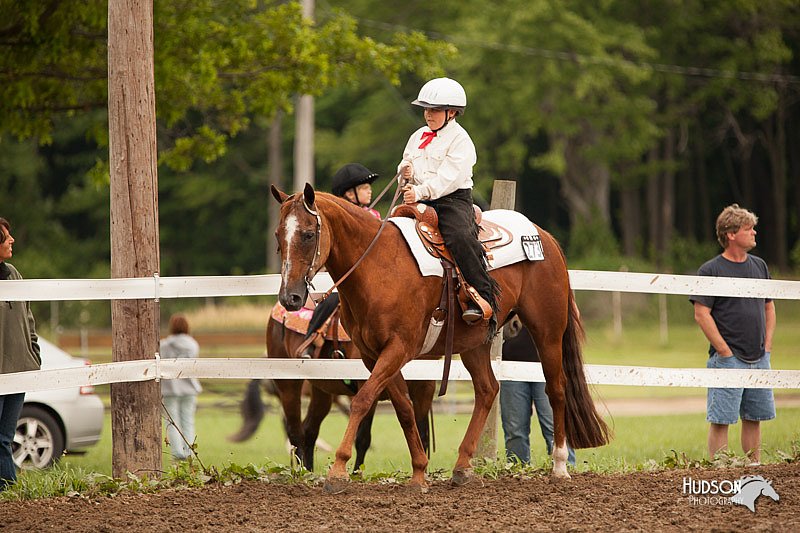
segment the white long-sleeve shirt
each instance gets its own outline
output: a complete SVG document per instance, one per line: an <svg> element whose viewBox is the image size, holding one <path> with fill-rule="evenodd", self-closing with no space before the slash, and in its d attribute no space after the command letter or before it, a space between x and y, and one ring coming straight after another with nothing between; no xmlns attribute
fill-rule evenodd
<svg viewBox="0 0 800 533"><path fill-rule="evenodd" d="M472 169L477 160L475 147L468 133L454 118L447 125L437 132L437 136L424 148L420 149L423 132L431 132L430 128L424 126L411 135L403 153L403 160L398 167L398 173L404 162L410 162L413 167L412 185L418 200L434 200L447 195L459 189L469 189L473 187Z"/></svg>
<svg viewBox="0 0 800 533"><path fill-rule="evenodd" d="M162 359L181 358L197 358L199 355L199 346L196 340L188 334L172 334L160 341L160 355ZM199 394L202 390L201 384L197 378L180 378L178 379L165 379L161 380L161 386L162 396L176 396L195 395Z"/></svg>

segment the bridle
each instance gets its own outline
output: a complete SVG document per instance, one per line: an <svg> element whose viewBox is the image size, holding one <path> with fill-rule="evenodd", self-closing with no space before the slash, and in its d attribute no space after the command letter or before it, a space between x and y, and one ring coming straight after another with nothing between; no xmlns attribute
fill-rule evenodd
<svg viewBox="0 0 800 533"><path fill-rule="evenodd" d="M324 293L319 300L314 302L318 304L328 298L332 293L341 283L345 281L369 253L377 241L388 221L389 216L399 198L403 183L398 180L399 172L393 180L398 182L397 188L388 211L386 218L382 219L381 224L376 234L366 249L359 258L341 278L333 284L333 286ZM322 219L318 212L310 207L303 197L303 208L310 214L315 217L317 221L315 251L314 257L305 275L304 279L309 295L315 290L312 282L315 264L321 255L320 241L321 243Z"/></svg>
<svg viewBox="0 0 800 533"><path fill-rule="evenodd" d="M312 291L313 285L311 281L313 278L313 273L315 264L319 259L321 255L321 246L320 248L321 238L322 221L318 212L310 207L303 197L303 206L307 212L316 218L317 224L315 239L315 250L313 258L304 277L304 281L306 285L309 295Z"/></svg>

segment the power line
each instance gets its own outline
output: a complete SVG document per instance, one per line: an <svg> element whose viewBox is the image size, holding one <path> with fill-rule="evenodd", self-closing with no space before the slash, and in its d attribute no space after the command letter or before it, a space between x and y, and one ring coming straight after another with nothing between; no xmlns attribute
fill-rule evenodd
<svg viewBox="0 0 800 533"><path fill-rule="evenodd" d="M728 79L735 79L768 83L800 84L800 76L716 69L703 67L691 67L643 61L631 61L626 59L594 56L585 54L494 42L477 41L468 39L460 38L434 31L426 31L369 19L354 17L358 21L364 25L391 31L409 32L413 31L425 34L429 37L459 45L472 46L492 50L505 51L524 55L540 57L553 60L575 62L579 60L590 64L621 67L633 67L665 73L685 76Z"/></svg>

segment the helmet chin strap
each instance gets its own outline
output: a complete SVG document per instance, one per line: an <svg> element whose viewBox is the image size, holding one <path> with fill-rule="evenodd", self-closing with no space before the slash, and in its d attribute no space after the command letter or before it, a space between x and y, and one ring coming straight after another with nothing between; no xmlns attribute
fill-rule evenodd
<svg viewBox="0 0 800 533"><path fill-rule="evenodd" d="M359 197L356 187L352 187L354 188L348 189L352 191L355 199L354 201L348 200L349 201L355 205L359 207L364 207L367 205L361 203Z"/></svg>
<svg viewBox="0 0 800 533"><path fill-rule="evenodd" d="M445 120L442 126L441 127L434 130L430 130L436 133L446 127L451 119L450 115L449 114L450 108L445 108ZM453 119L455 116L457 115L453 115Z"/></svg>

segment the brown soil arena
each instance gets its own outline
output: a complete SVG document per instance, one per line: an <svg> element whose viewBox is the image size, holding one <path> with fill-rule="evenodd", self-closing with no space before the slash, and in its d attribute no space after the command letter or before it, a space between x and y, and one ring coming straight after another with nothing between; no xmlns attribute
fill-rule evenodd
<svg viewBox="0 0 800 533"><path fill-rule="evenodd" d="M459 489L444 481L431 483L428 493L421 493L401 484L352 483L345 494L329 495L319 486L248 482L231 486L210 486L200 489L169 490L149 495L121 495L90 500L79 497L0 503L0 527L4 531L57 531L96 532L133 531L398 531L402 532L435 531L722 531L800 531L800 464L782 464L748 468L674 470L620 475L575 474L571 481L553 483L546 477L522 479L507 477L496 480L479 480ZM755 513L740 505L690 504L682 489L685 476L698 480L736 480L744 475L760 474L771 481L780 498L777 502L763 495L756 500Z"/></svg>

